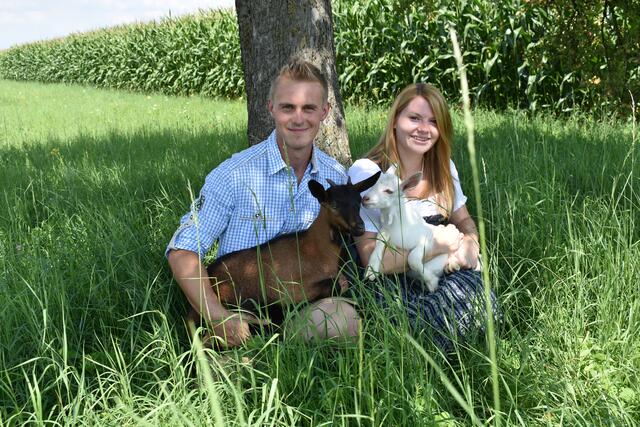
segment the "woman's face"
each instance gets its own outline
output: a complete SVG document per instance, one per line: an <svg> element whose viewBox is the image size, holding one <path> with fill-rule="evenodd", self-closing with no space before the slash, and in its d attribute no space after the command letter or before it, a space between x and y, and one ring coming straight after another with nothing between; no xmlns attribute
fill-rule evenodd
<svg viewBox="0 0 640 427"><path fill-rule="evenodd" d="M407 105L400 113L397 117L394 126L395 135L399 153L401 157L416 155L422 156L432 148L439 138L439 131L437 125L436 119L429 102L421 96L417 96L411 101Z"/></svg>

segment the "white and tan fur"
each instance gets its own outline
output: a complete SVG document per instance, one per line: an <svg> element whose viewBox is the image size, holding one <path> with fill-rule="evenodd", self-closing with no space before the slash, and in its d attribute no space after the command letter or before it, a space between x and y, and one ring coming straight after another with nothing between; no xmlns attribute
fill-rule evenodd
<svg viewBox="0 0 640 427"><path fill-rule="evenodd" d="M402 182L394 173L383 173L377 182L363 197L362 204L367 208L375 208L380 210L381 218L381 229L378 234L375 247L370 257L365 274L365 279L373 279L380 270L384 253L385 247L390 246L408 251L407 261L410 268L415 273L424 281L431 292L435 291L438 286L438 282L444 271L451 271L458 270L459 266L452 258L450 262L448 254L440 254L423 263L424 255L430 252L433 246L434 233L460 233L454 225L442 226L436 226L426 223L419 213L407 205L406 191L414 187L421 181L422 173L417 173Z"/></svg>

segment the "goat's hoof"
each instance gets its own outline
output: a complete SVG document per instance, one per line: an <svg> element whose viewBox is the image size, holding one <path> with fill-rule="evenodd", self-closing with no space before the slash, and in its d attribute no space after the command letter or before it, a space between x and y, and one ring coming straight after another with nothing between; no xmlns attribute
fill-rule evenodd
<svg viewBox="0 0 640 427"><path fill-rule="evenodd" d="M456 262L448 262L450 263L446 266L445 271L448 274L453 272L458 271L461 269L460 265Z"/></svg>
<svg viewBox="0 0 640 427"><path fill-rule="evenodd" d="M429 292L433 293L434 292L438 289L438 282L436 281L435 283L427 282L427 287L429 291Z"/></svg>

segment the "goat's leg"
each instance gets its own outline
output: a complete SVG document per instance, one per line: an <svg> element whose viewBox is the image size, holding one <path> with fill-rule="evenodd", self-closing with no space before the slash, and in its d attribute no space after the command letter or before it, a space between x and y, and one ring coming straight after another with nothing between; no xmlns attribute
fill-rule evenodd
<svg viewBox="0 0 640 427"><path fill-rule="evenodd" d="M385 247L385 239L382 238L382 233L380 233L374 249L369 259L369 262L365 272L365 280L372 280L375 278L376 274L380 272L381 265Z"/></svg>
<svg viewBox="0 0 640 427"><path fill-rule="evenodd" d="M445 270L446 273L452 273L452 272L460 270L460 266L456 258L452 256L449 256L444 270Z"/></svg>
<svg viewBox="0 0 640 427"><path fill-rule="evenodd" d="M424 282L426 283L430 291L437 289L437 284L438 278L433 275L430 269L426 268L427 264L423 262L424 253L426 252L424 246L420 245L410 251L407 258L407 262L411 270L419 274Z"/></svg>
<svg viewBox="0 0 640 427"><path fill-rule="evenodd" d="M414 271L420 274L427 286L429 291L433 292L437 289L439 278L442 274L443 270L447 263L448 255L444 254L436 256L425 263L423 261L425 253L429 252L432 246L429 241L425 240L424 239L423 244L419 245L409 252L407 260L410 268Z"/></svg>
<svg viewBox="0 0 640 427"><path fill-rule="evenodd" d="M432 293L436 290L438 286L439 278L443 275L444 271L448 264L448 254L441 254L429 260L429 261L424 264L424 269L425 275L429 275L430 279L427 283L428 288Z"/></svg>

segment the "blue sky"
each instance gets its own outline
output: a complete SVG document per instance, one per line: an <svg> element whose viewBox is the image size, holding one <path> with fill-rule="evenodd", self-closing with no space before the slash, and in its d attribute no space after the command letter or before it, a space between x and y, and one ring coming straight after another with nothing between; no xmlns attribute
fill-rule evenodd
<svg viewBox="0 0 640 427"><path fill-rule="evenodd" d="M169 15L176 16L195 12L201 9L228 7L234 7L234 0L0 0L0 50L19 44L64 36L76 32L82 32L127 23L151 21Z"/></svg>

